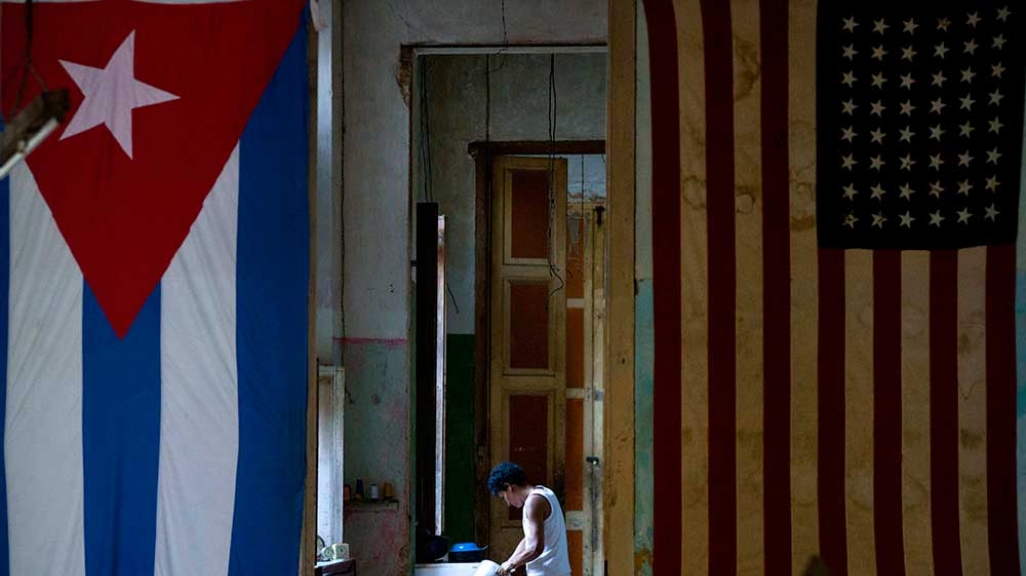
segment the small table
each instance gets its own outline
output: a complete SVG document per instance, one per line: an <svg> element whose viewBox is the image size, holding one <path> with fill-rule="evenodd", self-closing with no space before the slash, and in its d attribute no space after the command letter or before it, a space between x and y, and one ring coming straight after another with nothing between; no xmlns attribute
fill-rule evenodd
<svg viewBox="0 0 1026 576"><path fill-rule="evenodd" d="M327 562L318 562L315 566L315 576L356 576L356 564L355 559L340 560Z"/></svg>

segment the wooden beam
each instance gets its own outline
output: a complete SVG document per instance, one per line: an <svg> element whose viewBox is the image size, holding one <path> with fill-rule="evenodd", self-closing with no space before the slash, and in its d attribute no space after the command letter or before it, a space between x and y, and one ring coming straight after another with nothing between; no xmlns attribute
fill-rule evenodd
<svg viewBox="0 0 1026 576"><path fill-rule="evenodd" d="M491 217L490 188L492 165L491 154L480 151L474 154L476 176L475 237L475 373L474 377L475 463L476 478L475 505L475 541L480 543L490 541L490 494L485 484L489 473L490 447L488 422L489 406L488 384L490 340L489 336L490 284L490 245Z"/></svg>
<svg viewBox="0 0 1026 576"><path fill-rule="evenodd" d="M553 141L542 140L544 141L476 141L469 144L468 151L472 156L487 155L546 155L552 153L560 155L595 154L603 154L606 150L605 140Z"/></svg>
<svg viewBox="0 0 1026 576"><path fill-rule="evenodd" d="M316 264L317 252L316 248L317 172L317 108L316 104L317 86L317 33L307 18L308 87L310 102L308 133L309 137L308 148L309 256L308 293L307 311L308 315L308 377L306 426L306 476L304 484L304 495L298 576L313 576L316 560L317 460L318 456L317 445L318 401L316 347Z"/></svg>
<svg viewBox="0 0 1026 576"><path fill-rule="evenodd" d="M605 428L604 504L605 514L603 535L607 561L605 573L620 575L635 574L634 547L634 367L635 163L635 50L636 0L609 0L608 143L607 182L609 214L609 291L607 300Z"/></svg>

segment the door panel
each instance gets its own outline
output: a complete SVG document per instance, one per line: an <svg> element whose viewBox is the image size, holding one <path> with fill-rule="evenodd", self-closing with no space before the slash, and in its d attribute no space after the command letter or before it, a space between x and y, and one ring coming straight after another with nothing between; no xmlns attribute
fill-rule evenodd
<svg viewBox="0 0 1026 576"><path fill-rule="evenodd" d="M560 495L564 489L566 372L565 367L566 295L566 159L496 157L493 165L491 273L491 331L489 384L491 465L507 459L518 463L526 469L529 481L551 487ZM491 557L498 561L506 560L522 537L521 510L509 509L500 498L491 499Z"/></svg>

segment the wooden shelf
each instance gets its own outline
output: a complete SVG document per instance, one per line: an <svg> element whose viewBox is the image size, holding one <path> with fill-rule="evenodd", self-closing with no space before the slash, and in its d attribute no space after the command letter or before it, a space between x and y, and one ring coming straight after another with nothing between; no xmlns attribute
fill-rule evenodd
<svg viewBox="0 0 1026 576"><path fill-rule="evenodd" d="M345 516L351 513L385 513L398 511L398 501L394 500L388 501L351 500L343 503L343 511Z"/></svg>

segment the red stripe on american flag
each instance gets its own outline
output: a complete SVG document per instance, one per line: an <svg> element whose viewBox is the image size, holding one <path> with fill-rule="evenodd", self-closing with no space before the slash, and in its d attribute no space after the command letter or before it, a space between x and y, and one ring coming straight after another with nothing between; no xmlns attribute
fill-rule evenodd
<svg viewBox="0 0 1026 576"><path fill-rule="evenodd" d="M763 343L764 373L763 404L764 432L764 547L766 576L785 576L792 574L791 479L790 423L791 417L791 322L790 303L790 274L791 264L790 241L789 144L789 56L788 47L789 21L788 0L760 0L760 35L762 71L761 130L763 220Z"/></svg>
<svg viewBox="0 0 1026 576"><path fill-rule="evenodd" d="M833 576L847 576L847 540L845 498L845 308L845 256L842 250L820 249L818 256L819 313L818 326L818 491L820 546L823 559Z"/></svg>
<svg viewBox="0 0 1026 576"><path fill-rule="evenodd" d="M733 52L730 2L723 0L701 0L705 72L707 208L708 228L708 303L709 524L709 574L728 576L736 574L737 561L736 409L736 299L735 190Z"/></svg>
<svg viewBox="0 0 1026 576"><path fill-rule="evenodd" d="M680 575L681 565L682 474L681 415L681 319L680 133L679 126L679 99L676 19L672 0L644 0L644 8L648 24L652 110L653 168L652 203L660 208L652 213L653 255L653 304L654 308L653 457L654 493L658 495L653 518L653 575L658 576Z"/></svg>
<svg viewBox="0 0 1026 576"><path fill-rule="evenodd" d="M902 377L901 350L902 326L901 252L884 249L873 254L873 326L874 468L874 526L876 549L877 573L898 576L905 575L902 499Z"/></svg>
<svg viewBox="0 0 1026 576"><path fill-rule="evenodd" d="M1015 245L1010 245L990 246L987 251L986 285L987 457L987 491L990 556L992 574L1017 574L1020 568L1018 546L1016 469L1016 396L1015 335Z"/></svg>
<svg viewBox="0 0 1026 576"><path fill-rule="evenodd" d="M960 540L959 485L957 326L958 303L957 292L958 256L955 250L939 250L930 253L929 307L930 353L930 440L932 533L935 576L962 576L962 564Z"/></svg>

